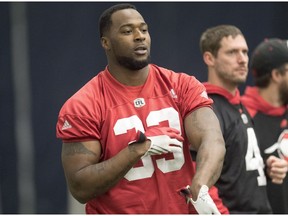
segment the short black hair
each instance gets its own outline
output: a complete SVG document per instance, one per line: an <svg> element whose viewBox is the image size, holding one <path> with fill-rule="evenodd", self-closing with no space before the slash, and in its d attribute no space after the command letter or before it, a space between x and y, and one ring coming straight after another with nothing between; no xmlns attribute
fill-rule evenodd
<svg viewBox="0 0 288 216"><path fill-rule="evenodd" d="M120 4L114 5L111 7L105 10L102 14L99 19L99 28L100 38L103 36L104 32L108 30L111 27L112 23L111 18L112 14L116 12L117 11L125 9L132 9L137 10L135 6L131 4L127 3L122 3Z"/></svg>

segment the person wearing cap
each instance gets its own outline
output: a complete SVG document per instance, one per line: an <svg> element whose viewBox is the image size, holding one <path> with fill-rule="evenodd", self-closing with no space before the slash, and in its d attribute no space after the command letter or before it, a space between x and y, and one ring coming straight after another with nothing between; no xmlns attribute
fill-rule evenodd
<svg viewBox="0 0 288 216"><path fill-rule="evenodd" d="M246 107L254 121L254 129L260 146L260 150L264 159L267 163L271 163L268 158L272 155L288 160L288 113L287 109L288 99L288 52L287 41L276 38L267 39L260 43L253 52L251 58L251 69L253 76L255 87L247 86L241 100ZM274 184L273 179L267 183L268 198L269 198L273 213L288 214L288 180L286 176L283 181L283 184ZM288 170L288 165L286 161L286 166L278 167L278 169ZM274 173L276 169L274 170L268 170L268 172Z"/></svg>
<svg viewBox="0 0 288 216"><path fill-rule="evenodd" d="M254 130L252 120L248 112L241 103L238 86L245 83L247 78L249 57L248 56L248 46L245 38L240 29L232 25L220 25L206 29L202 34L200 40L200 48L204 62L207 66L208 74L208 80L204 83L209 97L213 99L213 107L219 121L225 142L226 150L223 167L220 177L215 185L218 188L219 196L231 214L266 214L272 213L272 211L267 194L267 182L266 174L276 182L281 182L286 174L281 173L276 175L271 175L271 173L266 173L265 163L261 155ZM281 159L275 157L274 163L269 163L269 168L274 168L275 164L282 163Z"/></svg>

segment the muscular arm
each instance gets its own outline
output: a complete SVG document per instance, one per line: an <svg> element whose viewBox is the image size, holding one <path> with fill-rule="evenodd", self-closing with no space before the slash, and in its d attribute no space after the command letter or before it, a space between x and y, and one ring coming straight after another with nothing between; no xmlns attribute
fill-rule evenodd
<svg viewBox="0 0 288 216"><path fill-rule="evenodd" d="M206 185L210 187L216 182L220 175L222 168L225 152L225 145L220 127L219 122L215 114L212 109L207 107L203 107L195 111L190 114L185 118L184 125L187 137L192 146L197 152L196 164L197 166L195 175L192 181L191 190L193 197L197 197L201 185Z"/></svg>
<svg viewBox="0 0 288 216"><path fill-rule="evenodd" d="M63 143L62 148L62 163L69 189L74 197L81 203L85 203L94 197L104 193L112 187L124 177L125 175L141 157L146 152L150 145L150 141L146 141L142 143L137 143L129 145L113 157L108 160L99 163L101 152L101 146L99 141L87 141L89 142L69 143Z"/></svg>

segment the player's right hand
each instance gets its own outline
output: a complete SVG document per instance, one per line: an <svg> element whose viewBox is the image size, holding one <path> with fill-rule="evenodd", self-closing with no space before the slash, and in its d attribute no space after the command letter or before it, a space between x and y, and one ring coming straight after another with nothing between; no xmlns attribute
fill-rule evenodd
<svg viewBox="0 0 288 216"><path fill-rule="evenodd" d="M137 136L138 138L136 142L142 142L146 140L150 140L151 142L150 148L146 152L143 157L147 155L159 155L171 152L174 152L181 151L182 147L182 143L185 139L181 136L179 131L173 128L167 127L158 127L154 126L156 127L151 127L144 133L140 131L137 132Z"/></svg>

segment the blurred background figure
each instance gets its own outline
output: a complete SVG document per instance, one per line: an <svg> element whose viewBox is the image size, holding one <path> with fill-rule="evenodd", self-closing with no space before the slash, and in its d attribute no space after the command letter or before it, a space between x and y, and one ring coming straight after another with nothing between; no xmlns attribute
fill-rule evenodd
<svg viewBox="0 0 288 216"><path fill-rule="evenodd" d="M207 90L208 96L214 100L213 106L214 110L219 120L226 145L226 153L223 167L221 175L215 186L218 188L219 196L232 214L250 213L248 214L267 213L272 213L266 193L266 177L264 173L264 163L259 151L257 152L258 147L251 121L240 102L240 92L238 88L239 85L245 83L248 72L248 46L245 38L240 29L232 25L219 25L208 29L201 35L200 42L200 48L203 58L208 70L208 81L203 83ZM251 160L255 160L256 167L249 167ZM256 150L249 154L249 149Z"/></svg>
<svg viewBox="0 0 288 216"><path fill-rule="evenodd" d="M240 29L233 25L219 25L208 29L201 35L200 42L200 49L205 63L208 69L208 81L204 83L209 97L213 99L213 104L214 110L219 120L226 145L226 152L225 159L221 175L215 186L218 188L219 196L232 214L263 214L272 212L267 195L266 186L267 184L266 175L276 183L282 183L283 179L286 175L286 161L272 156L267 159L266 168L260 152L250 115L240 101L240 93L238 86L245 83L248 75L248 64L249 60L248 53L248 46L245 38ZM277 169L280 173L268 172L271 170Z"/></svg>
<svg viewBox="0 0 288 216"><path fill-rule="evenodd" d="M269 156L272 155L288 160L288 114L287 110L288 96L288 53L287 40L281 40L277 38L270 39L267 39L260 43L253 52L251 62L251 71L253 75L255 85L254 87L248 86L246 88L245 93L242 97L242 103L245 105L253 119L255 132L260 146L261 153L266 161ZM273 184L273 181L268 181L267 187L268 191L268 197L270 201L273 213L282 214L288 214L288 180L286 176L284 180L283 184ZM278 170L269 170L272 174ZM287 167L282 168L288 170L288 162ZM272 163L273 161L268 160L268 163Z"/></svg>

